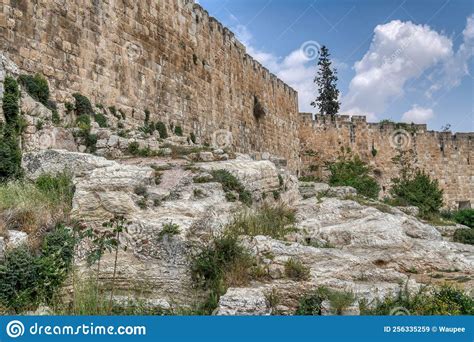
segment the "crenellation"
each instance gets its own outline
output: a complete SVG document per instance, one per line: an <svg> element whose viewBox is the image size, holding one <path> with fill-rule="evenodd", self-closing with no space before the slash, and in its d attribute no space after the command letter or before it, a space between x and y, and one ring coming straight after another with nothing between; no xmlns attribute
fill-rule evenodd
<svg viewBox="0 0 474 342"><path fill-rule="evenodd" d="M387 195L390 187L391 179L398 175L398 171L392 160L397 155L399 150L413 150L415 157L415 165L429 173L431 177L438 179L444 191L445 205L453 209L461 202L469 201L474 205L474 169L470 163L474 158L473 133L459 133L428 131L426 124L408 124L388 122L378 123L367 123L365 117L353 116L351 121L347 122L347 118L343 116L335 121L328 117L321 115L316 115L313 122L308 113L300 115L300 133L302 168L301 174L308 174L310 169L320 177L325 177L324 162L335 160L342 149L350 148L353 153L357 154L373 168L379 183L383 186L382 196Z"/></svg>

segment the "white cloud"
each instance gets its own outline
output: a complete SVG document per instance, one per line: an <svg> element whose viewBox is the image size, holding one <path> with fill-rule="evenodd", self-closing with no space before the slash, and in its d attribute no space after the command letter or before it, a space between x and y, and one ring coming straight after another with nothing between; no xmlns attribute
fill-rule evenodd
<svg viewBox="0 0 474 342"><path fill-rule="evenodd" d="M246 47L249 54L281 79L292 87L298 92L299 99L299 110L305 112L313 112L314 108L309 104L316 98L316 88L313 82L314 77L316 73L316 61L306 56L302 49L294 50L285 57L279 57L271 53L266 52L254 47L252 44L253 36L244 25L236 25L233 29L237 37ZM340 64L342 68L345 64Z"/></svg>
<svg viewBox="0 0 474 342"><path fill-rule="evenodd" d="M434 117L434 113L432 109L428 108L424 108L417 105L414 105L411 109L403 114L402 119L403 122L419 124L425 124L431 119Z"/></svg>
<svg viewBox="0 0 474 342"><path fill-rule="evenodd" d="M425 94L431 99L434 93L443 89L449 90L460 85L462 78L469 74L469 62L474 56L474 14L467 18L466 26L463 32L463 42L456 53L452 55L452 57L446 60L441 69L433 73L430 77L435 80L435 81Z"/></svg>
<svg viewBox="0 0 474 342"><path fill-rule="evenodd" d="M451 55L452 43L450 39L434 31L428 26L395 20L383 25L379 25L375 28L373 40L368 51L361 60L355 63L354 67L356 74L350 84L348 94L344 97L342 111L348 114L366 114L370 120L375 120L377 115L385 110L390 101L404 94L404 87L409 80L417 78L430 68Z"/></svg>

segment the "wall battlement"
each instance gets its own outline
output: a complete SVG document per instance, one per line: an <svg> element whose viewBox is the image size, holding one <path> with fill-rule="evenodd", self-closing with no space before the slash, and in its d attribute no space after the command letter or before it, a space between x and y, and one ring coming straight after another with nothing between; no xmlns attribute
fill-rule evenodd
<svg viewBox="0 0 474 342"><path fill-rule="evenodd" d="M72 100L71 93L78 92L105 106L115 106L126 113L127 124L136 127L143 124L145 108L151 111L151 121L162 121L183 127L185 134L193 133L204 142L211 143L214 132L224 130L231 132L236 152L266 151L287 159L289 167L295 171L299 168L298 149L298 108L297 93L249 55L233 33L191 0L155 0L135 1L119 0L113 1L47 0L39 2L17 0L3 2L0 8L0 46L4 53L26 73L42 73L48 78L53 98L60 103ZM257 119L254 115L255 97L266 109L264 116Z"/></svg>
<svg viewBox="0 0 474 342"><path fill-rule="evenodd" d="M300 113L301 124L300 131L302 172L322 176L324 172L321 164L325 161L335 160L342 149L350 148L355 153L371 165L378 180L384 189L386 195L390 185L390 180L398 175L398 170L392 161L400 149L414 151L415 165L429 173L431 177L438 179L445 194L445 205L455 208L460 203L470 201L474 206L474 133L459 133L428 131L425 124L419 125L388 122L374 123L368 123L364 116L347 116L343 115L333 118L322 115L313 116L308 113Z"/></svg>

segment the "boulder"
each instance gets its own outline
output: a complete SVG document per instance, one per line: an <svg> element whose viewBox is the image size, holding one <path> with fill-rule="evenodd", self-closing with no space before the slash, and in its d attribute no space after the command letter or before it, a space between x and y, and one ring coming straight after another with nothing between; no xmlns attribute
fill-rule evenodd
<svg viewBox="0 0 474 342"><path fill-rule="evenodd" d="M9 249L16 248L22 245L24 245L28 243L28 235L24 232L19 231L15 230L8 230L8 242L6 246Z"/></svg>

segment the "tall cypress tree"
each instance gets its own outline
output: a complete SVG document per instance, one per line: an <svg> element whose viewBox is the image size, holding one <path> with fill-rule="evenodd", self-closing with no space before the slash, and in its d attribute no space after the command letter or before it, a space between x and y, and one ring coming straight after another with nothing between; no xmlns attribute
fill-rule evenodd
<svg viewBox="0 0 474 342"><path fill-rule="evenodd" d="M337 88L337 70L332 67L332 62L329 57L330 57L329 51L326 46L322 46L320 52L318 64L318 71L314 81L318 87L318 97L310 104L314 107L319 107L319 114L335 116L338 112L340 107L340 102L338 101L339 91Z"/></svg>

